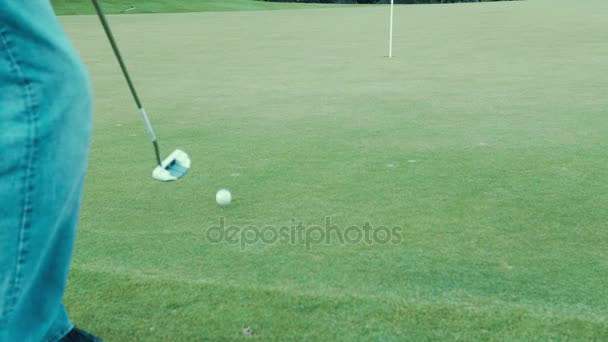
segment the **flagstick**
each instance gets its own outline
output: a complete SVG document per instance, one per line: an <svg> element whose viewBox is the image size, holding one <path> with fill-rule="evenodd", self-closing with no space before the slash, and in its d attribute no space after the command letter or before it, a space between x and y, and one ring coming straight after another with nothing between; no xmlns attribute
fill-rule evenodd
<svg viewBox="0 0 608 342"><path fill-rule="evenodd" d="M393 26L394 6L394 0L391 0L390 15L390 24L389 43L389 58L392 58L393 38Z"/></svg>

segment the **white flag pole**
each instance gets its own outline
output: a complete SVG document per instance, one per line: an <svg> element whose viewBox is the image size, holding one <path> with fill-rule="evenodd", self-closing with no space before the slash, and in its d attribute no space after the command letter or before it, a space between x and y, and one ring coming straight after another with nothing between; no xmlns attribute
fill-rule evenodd
<svg viewBox="0 0 608 342"><path fill-rule="evenodd" d="M392 58L393 38L393 26L394 6L394 0L391 0L390 13L390 24L389 43L389 58Z"/></svg>

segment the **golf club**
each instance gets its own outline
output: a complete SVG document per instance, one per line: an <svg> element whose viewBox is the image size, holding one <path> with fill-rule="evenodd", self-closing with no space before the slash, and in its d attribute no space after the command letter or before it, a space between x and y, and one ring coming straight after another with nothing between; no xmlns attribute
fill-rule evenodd
<svg viewBox="0 0 608 342"><path fill-rule="evenodd" d="M163 160L160 157L159 147L156 136L146 112L139 98L129 75L125 64L120 53L104 14L97 0L92 0L93 4L114 52L130 90L139 112L144 120L148 133L153 144L156 158L158 165L153 171L152 175L154 179L161 181L171 181L179 179L187 173L191 165L191 161L188 155L184 152L180 150L174 150L168 157Z"/></svg>

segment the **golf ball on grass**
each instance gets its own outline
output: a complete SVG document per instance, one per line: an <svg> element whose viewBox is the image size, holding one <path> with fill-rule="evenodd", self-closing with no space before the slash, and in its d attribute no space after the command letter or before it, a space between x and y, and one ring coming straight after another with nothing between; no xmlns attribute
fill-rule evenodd
<svg viewBox="0 0 608 342"><path fill-rule="evenodd" d="M216 196L216 200L217 204L222 206L229 205L231 202L232 197L230 191L226 189L221 189L217 191Z"/></svg>

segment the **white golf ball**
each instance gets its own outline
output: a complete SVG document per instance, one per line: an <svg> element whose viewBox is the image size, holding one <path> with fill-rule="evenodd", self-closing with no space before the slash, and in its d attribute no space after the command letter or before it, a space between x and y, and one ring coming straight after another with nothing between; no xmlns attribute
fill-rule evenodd
<svg viewBox="0 0 608 342"><path fill-rule="evenodd" d="M226 189L221 189L217 191L216 196L216 200L217 204L222 206L229 205L231 202L232 197L230 191Z"/></svg>

